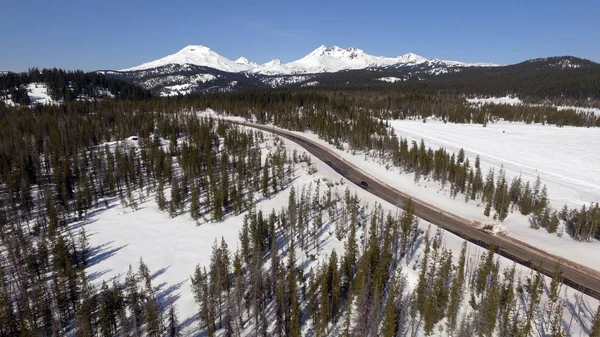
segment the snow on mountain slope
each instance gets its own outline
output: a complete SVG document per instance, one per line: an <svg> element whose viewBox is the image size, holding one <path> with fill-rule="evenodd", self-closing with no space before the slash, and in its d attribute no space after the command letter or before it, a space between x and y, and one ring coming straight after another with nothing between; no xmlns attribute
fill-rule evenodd
<svg viewBox="0 0 600 337"><path fill-rule="evenodd" d="M122 70L123 71L130 71L145 70L159 67L171 64L177 64L181 65L188 64L213 68L216 69L227 72L243 72L251 69L256 65L249 62L246 58L241 58L236 61L232 61L227 58L220 55L209 48L201 45L189 45L178 52L160 59L143 64L139 66Z"/></svg>
<svg viewBox="0 0 600 337"><path fill-rule="evenodd" d="M257 67L258 65L258 64L254 62L250 62L247 58L243 57L239 57L235 62L236 63L242 65L253 67Z"/></svg>
<svg viewBox="0 0 600 337"><path fill-rule="evenodd" d="M260 65L249 61L245 57L241 57L234 61L228 59L211 50L207 47L199 45L190 45L176 53L154 61L143 64L139 66L122 70L126 71L137 71L148 70L169 65L184 65L188 64L212 68L226 72L237 73L244 72L263 75L287 75L329 73L350 70L391 67L395 68L421 66L429 68L436 74L447 72L446 67L456 68L465 67L496 66L488 63L466 63L455 61L448 61L436 59L430 59L411 53L406 54L395 57L376 56L368 54L357 48L341 48L337 46L329 47L321 46L302 58L288 63L284 63L277 59Z"/></svg>
<svg viewBox="0 0 600 337"><path fill-rule="evenodd" d="M265 75L287 75L295 73L295 71L291 69L286 65L282 63L279 59L276 59L260 65L250 70L251 73L255 73Z"/></svg>
<svg viewBox="0 0 600 337"><path fill-rule="evenodd" d="M285 74L312 73L325 73L356 69L363 69L371 67L381 67L393 65L398 62L398 58L392 58L377 56L366 54L362 49L352 48L343 49L337 46L329 48L323 45L301 59L281 65L277 65L276 69L265 67L260 69L256 69L254 72L265 74L271 74L275 71L279 70Z"/></svg>
<svg viewBox="0 0 600 337"><path fill-rule="evenodd" d="M31 104L43 104L41 105L50 104L54 104L58 103L52 99L48 93L47 86L43 83L31 83L27 85L26 89L30 99Z"/></svg>

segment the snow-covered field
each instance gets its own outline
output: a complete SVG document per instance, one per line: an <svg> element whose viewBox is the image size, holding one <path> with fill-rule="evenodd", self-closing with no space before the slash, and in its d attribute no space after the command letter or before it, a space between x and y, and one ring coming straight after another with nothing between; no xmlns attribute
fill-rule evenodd
<svg viewBox="0 0 600 337"><path fill-rule="evenodd" d="M25 88L29 97L30 104L40 104L44 105L49 104L57 104L57 102L52 99L48 92L46 85L43 83L29 83ZM8 106L13 106L18 105L13 102L9 95L7 95L7 98L2 100Z"/></svg>
<svg viewBox="0 0 600 337"><path fill-rule="evenodd" d="M179 312L179 318L185 333L197 330L197 320L191 319L199 311L192 295L189 278L197 264L208 267L213 245L216 239L219 245L222 237L233 253L238 247L239 232L242 226L245 213L238 216L228 216L222 223L215 223L202 221L199 227L188 213L172 218L167 213L159 210L153 194L138 205L139 209L135 211L121 205L118 200L113 200L109 209L102 207L86 221L74 225L74 234L82 224L89 237L93 257L86 271L89 278L99 286L103 279L107 281L119 275L122 283L130 265L137 270L141 256L153 275L153 285L159 288L156 292L158 298L164 303L175 303ZM306 167L296 166L297 174L292 185L269 199L262 199L255 207L268 215L274 208L277 212L283 207L287 207L291 186L294 186L298 194L303 186L312 182L314 188L316 179L321 179L323 192L324 179L340 182L339 176L323 162L316 162L317 174L309 175ZM346 183L337 187L339 195L343 195L347 185L352 192L359 193L360 198L374 204L378 199L355 185ZM343 252L343 243L327 233L321 250L328 255L333 248L338 252ZM299 154L305 152L301 147L291 142L286 142L289 152L297 149ZM298 251L297 256L299 264L304 263L306 257ZM165 195L169 196L169 191L165 190Z"/></svg>
<svg viewBox="0 0 600 337"><path fill-rule="evenodd" d="M43 83L31 83L27 85L27 92L29 96L31 104L43 104L41 105L50 104L55 104L56 102L52 99L48 93L47 86Z"/></svg>
<svg viewBox="0 0 600 337"><path fill-rule="evenodd" d="M411 139L419 141L423 137L427 146L442 146L457 152L462 146L473 163L476 154L480 155L483 170L493 165L497 172L503 162L508 177L521 173L524 179L531 179L532 184L539 173L543 183L547 183L550 201L560 208L563 204L558 201L568 200L572 207L584 202L598 201L599 190L600 166L593 150L599 146L600 136L594 129L580 128L560 128L549 126L524 125L515 123L504 125L504 129L487 128L490 133L484 138L475 134L472 139L482 147L477 153L458 141L462 138L465 143L469 138L469 132L459 129L471 127L481 129L486 132L484 127L474 125L444 124L427 123L435 128L448 127L446 145L434 142L437 138L429 131L416 135L412 133ZM340 150L309 132L295 133L308 138L328 148L342 158L358 167L368 174L393 187L437 207L474 221L487 222L491 220L483 214L484 205L480 205L473 201L466 203L461 195L452 200L448 188L442 189L437 182L421 180L415 184L413 174L402 172L364 154ZM600 250L600 242L576 242L566 235L559 237L544 230L534 230L530 228L529 219L515 211L503 223L507 228L507 234L524 241L538 248L600 271L600 261L593 252ZM537 146L530 137L520 141L518 136L514 137L514 144L504 146L498 143L497 132L501 135L519 130L524 137L527 129L538 130L538 135L548 141L556 138L551 137L554 131L563 131L563 141L570 141L581 146L575 150L568 150L568 145L560 142ZM399 136L408 137L411 129L428 128L426 123L412 121L391 121ZM553 149L546 149L545 146L558 146L570 154L560 156L557 152L553 160L543 160L545 153L551 153ZM507 158L500 157L483 144L486 138L488 143L504 149ZM561 166L552 161L562 162L565 157L577 162L571 165L567 160L562 171L554 168ZM528 156L513 157L509 155L519 155L520 148L530 148ZM537 162L527 161L519 166L519 161L531 157L538 158ZM569 178L569 169L578 172L578 178ZM570 185L574 181L578 182L580 187L576 188ZM570 193L569 197L562 197L560 193ZM568 134L568 129L572 130L573 135ZM592 170L587 172L584 166ZM586 174L591 175L586 181ZM502 124L495 124L499 128ZM578 154L571 151L580 151Z"/></svg>
<svg viewBox="0 0 600 337"><path fill-rule="evenodd" d="M525 104L522 100L515 96L505 96L503 97L481 97L467 98L466 101L474 105L479 106L488 104L505 105L517 106L521 105L525 105L534 107L545 106L541 104ZM555 105L551 105L551 107L555 108L559 111L566 110L573 110L579 113L592 113L600 116L600 108L594 108L573 106Z"/></svg>
<svg viewBox="0 0 600 337"><path fill-rule="evenodd" d="M426 145L435 148L442 147L457 153L462 147L472 163L479 154L484 177L490 167L494 167L496 173L503 164L508 179L519 175L533 183L539 174L542 183L547 185L549 199L554 207L560 209L565 203L573 207L600 201L600 159L596 151L600 146L600 133L593 128L558 127L517 123L502 123L490 124L485 128L480 125L455 124L430 121L425 124L421 121L400 120L389 122L399 136L419 142L423 138ZM383 182L414 197L467 219L486 223L491 220L483 214L484 206L474 201L465 202L463 196L452 199L448 188L441 188L438 182L423 180L414 183L414 175L389 166L387 160L380 161L362 153L354 153L336 148L311 132L293 132L328 148L343 159ZM576 242L567 235L560 237L542 230L530 229L529 219L517 212L511 213L503 223L507 230L507 234L545 251L600 271L600 261L594 252L600 249L600 242ZM214 111L207 111L205 115L217 116ZM234 120L243 120L235 117L227 117Z"/></svg>
<svg viewBox="0 0 600 337"><path fill-rule="evenodd" d="M573 208L600 200L600 158L597 154L600 147L600 131L594 128L559 127L505 122L490 124L485 127L475 124L454 124L428 120L428 122L403 120L389 122L399 136L418 143L422 138L426 145L435 149L442 147L457 154L461 147L472 161L480 155L484 175L489 167L496 167L496 173L502 164L509 179L520 175L533 183L538 175L548 188L549 198L556 209L566 204Z"/></svg>
<svg viewBox="0 0 600 337"><path fill-rule="evenodd" d="M405 81L406 79L407 78L389 77L381 77L383 78L379 78L376 80L383 82L393 83L401 81Z"/></svg>
<svg viewBox="0 0 600 337"><path fill-rule="evenodd" d="M130 264L136 270L141 256L151 270L153 284L157 289L156 294L162 304L176 303L184 336L196 336L198 323L194 316L199 312L191 292L189 277L197 264L208 267L212 247L215 241L225 240L233 252L238 246L238 233L243 223L243 216L229 216L221 223L203 222L199 227L187 213L171 219L168 214L159 211L152 195L139 204L139 209L134 212L129 208L123 208L117 200L113 200L109 209L103 207L83 222L75 224L75 228L84 225L94 254L86 273L97 285L120 274L122 282ZM396 207L375 197L353 183L345 181L324 163L312 157L318 171L312 175L308 174L306 167L297 166L296 178L293 183L298 194L303 186L312 182L314 187L316 179L341 182L333 187L342 195L347 187L372 209L375 203L381 203L385 211L396 212ZM572 327L572 336L586 336L585 329L580 324L588 325L598 301L566 288L568 303L564 318L566 324L576 318ZM395 181L389 177L398 177L397 172L387 171L380 165L360 156L338 151L346 159L361 165L365 170L378 166L377 176L389 183ZM273 209L277 210L287 206L290 186L270 199L264 199L257 203L257 209L269 212ZM343 251L343 243L339 241L329 231L324 231L322 239L321 259L334 248L340 255ZM458 256L462 240L446 232L443 240L446 246L455 252L454 257ZM430 191L439 196L440 201L449 201L448 197L439 193L433 188L417 187L409 176L407 181L415 190ZM415 286L419 272L412 269L412 265L403 269L410 284ZM469 243L468 251L471 263L475 263L483 250ZM294 143L284 140L289 152L296 149L303 154L303 149ZM296 255L301 265L305 262L306 256L298 250ZM512 261L499 257L502 266L512 266ZM306 271L317 262L305 264ZM518 266L524 276L530 272ZM421 220L420 226L426 230L427 224ZM580 298L578 306L575 298ZM428 196L425 192L419 197ZM308 137L317 138L309 133Z"/></svg>
<svg viewBox="0 0 600 337"><path fill-rule="evenodd" d="M494 104L505 105L520 105L524 103L518 98L510 96L506 96L504 97L496 97L480 98L474 97L476 98L469 98L465 100L470 103L476 105Z"/></svg>

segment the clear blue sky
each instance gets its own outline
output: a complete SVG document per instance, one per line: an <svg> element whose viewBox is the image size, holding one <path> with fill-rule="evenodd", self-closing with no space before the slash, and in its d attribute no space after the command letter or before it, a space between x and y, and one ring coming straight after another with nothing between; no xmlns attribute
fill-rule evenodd
<svg viewBox="0 0 600 337"><path fill-rule="evenodd" d="M3 33L0 51L0 70L21 71L33 66L91 70L102 69L120 69L133 66L171 54L190 44L202 44L231 59L243 56L260 64L279 57L284 63L297 59L321 45L360 48L371 54L393 56L411 52L427 57L473 62L477 61L510 64L537 57L571 55L600 61L600 0L563 1L550 0L462 1L374 1L370 4L365 1L229 1L125 0L113 1L63 0L55 1L41 0L3 2L0 29Z"/></svg>

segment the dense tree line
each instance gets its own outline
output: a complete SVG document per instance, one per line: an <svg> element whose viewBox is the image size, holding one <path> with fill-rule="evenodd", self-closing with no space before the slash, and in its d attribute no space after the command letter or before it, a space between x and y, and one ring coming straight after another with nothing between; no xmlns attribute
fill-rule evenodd
<svg viewBox="0 0 600 337"><path fill-rule="evenodd" d="M142 100L146 100L151 98L151 94L147 91L134 84L113 78L97 72L69 71L55 68L38 70L38 68L31 68L27 72L19 73L9 72L0 76L0 93L10 95L13 102L25 105L29 105L29 98L25 86L32 83L41 83L46 85L49 94L53 100L63 102L74 101L78 99L91 99L102 98L108 95L107 92L119 99Z"/></svg>
<svg viewBox="0 0 600 337"><path fill-rule="evenodd" d="M325 216L325 226L337 224L337 216L347 216L342 237L346 247L340 256L334 249L324 257L317 258L316 267L303 267L297 256L316 252L314 246L300 247L302 228L311 228L311 223L318 223L319 204L312 201L316 196L291 190L288 207L267 215L254 210L246 215L240 237L241 247L232 253L224 242L214 244L210 267L197 266L192 276L192 285L198 307L200 328L209 336L298 336L308 334L319 336L335 335L348 336L413 336L422 333L426 335L485 336L530 336L538 334L550 336L568 336L570 327L563 323L564 302L560 274L556 273L548 284L537 270L522 278L517 275L515 266L501 268L492 249L475 259L467 256L467 243L462 244L458 259L453 259L453 252L444 247L442 231L438 230L433 236L429 230L423 234L416 225L410 200L405 207L406 211L396 216L385 213L379 205L369 212L356 197L335 195L328 207L333 207L333 218ZM403 269L411 262L418 274L418 282L414 288L408 285ZM299 216L298 211L313 213L312 220ZM420 241L423 249L417 257L415 244ZM597 319L591 323L590 331L596 331ZM321 193L321 198L328 198L327 193ZM544 296L548 298L547 302L541 303ZM359 240L358 232L365 238Z"/></svg>
<svg viewBox="0 0 600 337"><path fill-rule="evenodd" d="M122 205L135 211L139 203L153 194L160 208L174 217L188 211L193 218L219 221L231 214L238 214L252 207L259 197L269 197L286 186L292 177L293 166L304 159L295 153L288 154L280 141L275 141L264 160L259 146L263 137L262 133L242 129L210 119L198 119L196 115L146 112L104 108L113 104L110 100L103 105L78 102L61 107L47 107L3 112L0 116L0 124L7 128L0 145L0 244L4 250L0 260L0 330L3 334L28 336L33 335L63 336L73 329L73 319L78 336L96 335L113 336L117 331L131 331L134 336L147 335L161 336L177 324L164 322L168 319L157 306L146 268L140 262L140 273L127 275L124 286L116 280L111 289L95 289L88 283L84 268L97 259L97 247L90 247L85 232L75 232L74 221L85 220L90 210L110 207L111 199L116 197ZM138 282L144 282L143 290L138 289Z"/></svg>
<svg viewBox="0 0 600 337"><path fill-rule="evenodd" d="M516 95L524 100L537 102L550 101L560 106L561 101L565 105L589 105L591 100L597 106L600 99L600 65L591 61L570 57L551 57L551 58L526 61L518 64L499 67L471 67L432 76L426 67L420 71L399 69L355 70L317 75L308 81L316 81L321 85L334 87L341 91L350 90L367 90L383 92L407 92L448 94L457 96L468 95L480 95L502 97L509 95ZM385 84L378 80L384 77L393 77L407 79L391 84ZM564 63L575 67L563 67Z"/></svg>
<svg viewBox="0 0 600 337"><path fill-rule="evenodd" d="M291 92L285 90L141 101L68 102L61 106L10 108L0 105L0 210L0 242L5 252L1 255L0 302L1 333L12 335L65 335L74 325L83 337L92 332L108 336L123 329L156 335L168 330L176 334L176 310L156 310L157 303L145 276L148 272L141 262L139 272L101 291L88 284L84 271L91 258L85 232L73 233L71 225L93 208L108 207L110 198L119 198L123 205L135 210L139 202L153 194L160 208L176 217L188 210L192 218L218 221L231 214L248 213L240 237L241 251L232 258L226 247L219 245L209 269L194 273L201 319L208 332L244 326L250 318L259 335L270 334L269 310L275 310L281 335L297 335L306 328L307 316L318 336L343 322L343 333L360 335L385 333L375 322L383 321L390 336L421 321L426 332L439 326L445 316L441 308L460 307L460 287L444 295L441 288L451 289L456 278L445 275L451 254L432 239L430 251L421 258L422 274L416 294L408 294L397 271L401 260L414 258L420 236L409 203L402 218L384 215L380 210L369 216L356 197L333 195L324 181L291 193L288 209L265 216L252 208L257 199L270 197L288 185L295 165L309 158L286 152L280 143L263 159L258 145L263 134L245 131L213 119L199 119L188 111L211 106L237 115L299 131L311 130L338 147L347 143L351 150L369 151L416 175L415 179L431 178L450 185L453 197L462 192L466 198L486 205L486 213L503 220L511 208L532 216L532 226L558 229L559 220L567 225L566 231L579 241L598 237L598 205L558 213L548 207L542 182L507 181L502 171L482 173L476 159L473 167L463 153L453 154L397 138L386 126L387 111L368 108L368 97L317 91ZM319 238L330 224L335 226L335 235L347 245L342 256L333 253L306 277L297 268L296 250L303 252L301 259L318 258L321 247ZM498 296L496 286L506 279L501 277L480 282L470 304L480 314L494 306L482 298ZM523 324L536 314L536 308L525 317L501 311L510 329L531 329ZM537 281L532 277L533 284L522 296L535 308ZM498 329L483 317L478 331L482 334ZM455 319L456 329L476 329L468 320ZM488 265L482 275L498 273ZM279 248L288 253L277 262ZM269 269L262 268L265 260L272 261ZM109 301L108 294L124 292ZM283 238L286 246L276 244Z"/></svg>

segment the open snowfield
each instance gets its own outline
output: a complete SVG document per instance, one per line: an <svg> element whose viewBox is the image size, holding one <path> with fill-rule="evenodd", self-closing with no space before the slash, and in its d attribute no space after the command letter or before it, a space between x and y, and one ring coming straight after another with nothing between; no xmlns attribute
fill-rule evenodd
<svg viewBox="0 0 600 337"><path fill-rule="evenodd" d="M508 179L520 175L534 184L537 174L547 186L550 203L559 209L566 203L573 207L600 201L600 158L595 151L600 145L600 133L592 128L582 128L529 125L521 123L504 123L490 124L485 128L480 125L457 124L403 120L389 122L399 136L419 142L423 138L426 145L434 148L443 147L457 153L462 146L473 164L476 154L480 156L484 178L489 167L495 167L496 173L503 164ZM449 197L449 187L443 188L437 182L422 180L415 183L413 174L401 171L397 168L389 167L386 159L381 161L366 154L337 149L311 132L293 132L328 148L343 159L361 169L372 177L412 196L467 219L483 222L492 221L483 214L484 206L475 201L464 202L464 196L460 195L455 199ZM508 229L507 234L550 253L600 271L600 261L594 253L600 249L600 242L576 242L566 234L561 237L547 233L544 229L534 230L530 228L529 219L515 211L503 223ZM213 111L206 111L204 115L219 116ZM244 120L236 117L226 117L232 120ZM560 154L555 148L564 150Z"/></svg>
<svg viewBox="0 0 600 337"><path fill-rule="evenodd" d="M599 145L600 136L595 129L560 128L549 126L526 125L513 123L504 125L499 132L503 136L502 130L515 133L521 127L521 134L525 135L527 129L541 130L545 141L551 141L553 131L560 132L570 129L577 137L564 132L566 142L578 140L577 144L584 146L571 151L581 151L579 155L566 151L568 153L560 157L557 152L553 158L560 164L565 157L578 161L577 165L566 163L564 170L579 170L579 179L561 176L561 171L556 171L553 160L542 161L546 166L541 167L542 158L534 166L518 163L519 158L527 161L529 156L511 157L519 155L518 146L529 149L532 157L543 158L540 153L551 153L551 150L536 149L532 139L517 142L505 148L493 141L495 133L489 131L495 129L488 124L488 142L504 150L508 157L508 163L493 153L487 152L487 147L480 145L485 142L477 138L472 138L482 149L479 153L484 174L489 166L495 166L497 172L503 163L507 172L507 178L520 174L533 183L539 173L543 183L547 183L550 201L559 209L565 203L560 201L566 200L570 205L578 207L581 203L600 200L599 180L600 176L600 164L582 164L586 159L598 163L599 159L594 150ZM346 150L338 150L311 132L296 133L328 148L342 158L360 168L365 172L385 183L414 197L467 219L483 222L492 221L483 214L484 206L474 201L465 202L463 196L459 196L455 199L450 198L449 187L443 188L436 182L424 180L415 183L413 174L400 171L396 168L388 168L386 160L380 161L362 153L352 153ZM544 229L536 230L531 229L527 217L516 212L510 214L503 223L508 229L507 234L548 252L600 271L600 262L595 253L600 247L600 242L576 242L566 235L559 237L554 234L548 234ZM469 138L468 134L460 134L458 130L462 127L483 129L485 134L485 128L475 125L447 124L448 128L458 128L447 132L446 148L458 152L462 144L451 146L451 139ZM410 128L428 127L421 122L407 121L392 122L399 136L408 137ZM426 146L436 147L435 136L424 133ZM595 176L587 179L587 185L584 165L595 172ZM473 163L476 155L469 152L465 146L465 152ZM555 141L556 146L561 146L564 150L568 145ZM574 181L579 183L580 189L569 185ZM413 133L412 139L420 141L421 137ZM436 128L444 128L445 124L439 123ZM515 169L509 172L510 161ZM561 197L561 193L568 193L567 198ZM500 128L502 124L496 124L496 128ZM515 126L515 131L508 127ZM537 173L535 166L539 166Z"/></svg>
<svg viewBox="0 0 600 337"><path fill-rule="evenodd" d="M518 98L510 96L506 96L504 97L494 97L480 98L474 97L476 98L469 98L465 100L470 103L476 105L492 104L507 105L520 105L524 103Z"/></svg>
<svg viewBox="0 0 600 337"><path fill-rule="evenodd" d="M587 128L546 126L504 122L489 124L485 127L475 124L454 124L428 120L427 122L407 120L389 122L399 136L418 143L422 138L426 145L435 149L442 147L456 153L463 147L467 156L473 161L476 156L480 155L484 176L489 167L495 167L497 173L500 166L504 165L508 179L522 175L523 179L533 183L538 175L548 188L549 198L556 209L568 204L572 208L600 200L600 157L597 152L600 147L600 132L593 128Z"/></svg>
<svg viewBox="0 0 600 337"><path fill-rule="evenodd" d="M57 103L49 96L47 88L44 83L29 83L26 89L32 104L41 104L43 105L48 104L52 104Z"/></svg>
<svg viewBox="0 0 600 337"><path fill-rule="evenodd" d="M99 287L103 279L107 281L119 275L122 282L130 264L136 271L141 256L150 269L159 302L164 307L175 302L184 336L199 336L197 317L198 308L192 297L189 278L197 264L208 267L213 244L224 238L232 252L238 247L238 234L243 222L244 213L238 216L228 216L221 224L202 221L198 227L188 213L172 218L165 212L159 211L153 194L140 203L137 211L122 207L118 200L112 200L109 210L102 207L85 221L74 225L74 232L82 225L87 231L92 249L90 263L86 271L90 279ZM351 182L343 181L337 173L316 158L311 156L318 172L309 176L306 167L296 165L296 177L292 184L298 194L303 186L312 182L314 188L316 180L338 182L332 189L342 195L347 187L372 209L375 203L381 203L385 211L396 212L397 207L375 197ZM416 191L421 191L419 197L437 196L440 203L465 205L463 201L449 199L444 193L425 183L420 186L413 184L412 175L400 175L371 160L365 160L363 155L356 155L336 150L346 159L360 165L369 171L379 166L374 175L390 184L396 185L394 177L403 177L402 184L410 185ZM599 302L571 289L564 289L568 300L563 323L571 326L572 336L587 336L587 328ZM287 207L290 186L269 199L261 199L257 204L257 209L265 213ZM344 247L327 229L322 235L321 260L334 249L342 255ZM419 263L420 249L408 266L402 268L411 286L416 286L418 273L412 266ZM463 240L449 233L444 233L444 244L453 251L456 260ZM476 265L483 249L469 243L468 248L468 263ZM301 147L284 139L288 151L305 152ZM296 253L299 265L306 261L306 256L298 249ZM502 267L509 267L513 265L512 261L499 257ZM528 269L517 267L522 276L530 275ZM472 205L463 209L475 209L476 213L482 213L481 209ZM317 263L313 261L305 265L305 272ZM420 227L426 229L428 224L421 220ZM321 194L326 191L322 183ZM317 138L309 133L309 138ZM533 233L539 233L529 229Z"/></svg>
<svg viewBox="0 0 600 337"><path fill-rule="evenodd" d="M544 106L541 104L525 104L522 100L515 96L505 96L503 97L481 97L467 98L466 101L474 105L479 106L488 104L517 106L521 105L534 106ZM579 113L592 113L600 116L600 108L580 107L576 106L552 105L551 107L555 107L558 111L565 110L573 110Z"/></svg>
<svg viewBox="0 0 600 337"><path fill-rule="evenodd" d="M74 225L73 234L83 225L88 235L92 249L90 262L86 272L89 278L99 286L103 280L109 281L118 275L122 283L130 264L136 272L142 257L152 273L158 299L164 307L171 303L175 303L179 312L179 318L185 336L194 336L197 329L197 317L198 307L194 301L191 291L189 278L197 264L208 268L214 242L220 243L222 237L234 253L238 246L239 232L243 224L244 213L238 216L227 216L222 223L213 223L200 220L202 225L198 226L188 213L172 218L167 213L159 210L153 194L140 203L138 211L132 211L130 207L123 208L118 200L113 200L109 209L102 207L85 221ZM269 199L260 199L256 206L257 210L262 210L266 217L274 208L277 212L283 207L287 207L291 186L299 193L304 185L311 183L315 188L317 179L321 179L321 193L325 192L323 179L339 182L341 178L323 162L316 162L318 172L313 175L308 175L306 167L296 166L296 178L290 186ZM325 231L321 250L324 258L333 249L340 253L343 251L343 243ZM341 196L348 185L352 193L357 192L362 200L366 200L372 205L380 200L355 185L346 183L335 187ZM290 152L297 148L299 154L304 152L302 148L291 142L285 142ZM299 266L305 262L306 256L298 249L296 254ZM171 195L167 188L165 195ZM307 268L316 263L312 262Z"/></svg>

